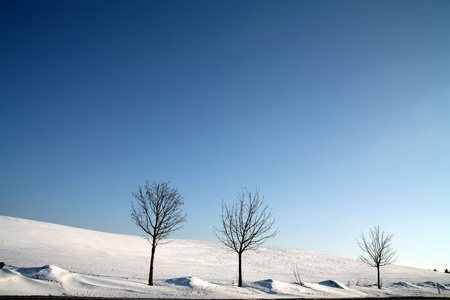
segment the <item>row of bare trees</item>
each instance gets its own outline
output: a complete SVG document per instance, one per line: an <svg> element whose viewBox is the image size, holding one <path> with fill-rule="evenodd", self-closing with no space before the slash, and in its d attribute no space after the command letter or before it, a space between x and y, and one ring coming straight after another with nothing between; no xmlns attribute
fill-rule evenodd
<svg viewBox="0 0 450 300"><path fill-rule="evenodd" d="M259 188L252 192L244 188L238 195L236 200L228 204L222 201L221 223L214 231L219 240L232 251L238 253L238 271L239 277L238 286L243 287L242 266L242 257L244 252L255 250L264 243L267 239L275 237L279 231L273 228L275 221L271 210L259 193ZM144 187L139 186L137 192L132 194L135 199L131 207L131 216L134 223L138 226L149 236L145 236L151 245L151 254L148 285L153 285L153 270L156 247L173 232L181 228L186 220L186 214L183 214L181 208L184 204L183 198L176 188L171 188L168 182L151 183L147 181ZM367 238L361 233L361 240L357 240L358 245L368 256L358 256L362 262L377 268L378 288L381 288L380 267L393 263L395 259L395 252L391 246L392 235L386 235L377 227L371 229Z"/></svg>
<svg viewBox="0 0 450 300"><path fill-rule="evenodd" d="M242 268L242 256L245 251L255 250L266 240L275 236L279 230L271 230L275 222L272 216L272 212L259 194L258 189L253 193L243 188L236 201L230 204L222 203L221 226L214 228L216 235L223 244L238 254L239 276L238 286L243 287ZM131 214L132 220L147 234L147 238L151 245L151 255L148 285L153 285L153 270L156 247L171 233L181 228L186 219L186 215L182 213L181 206L184 205L183 198L176 188L169 188L169 182L151 183L147 181L144 187L139 186L137 193L132 193L135 199L132 203Z"/></svg>

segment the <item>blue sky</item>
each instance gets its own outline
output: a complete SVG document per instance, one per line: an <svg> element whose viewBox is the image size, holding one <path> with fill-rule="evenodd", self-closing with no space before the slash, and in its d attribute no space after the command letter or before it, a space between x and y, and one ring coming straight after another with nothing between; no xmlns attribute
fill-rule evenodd
<svg viewBox="0 0 450 300"><path fill-rule="evenodd" d="M399 264L442 270L450 267L450 224L450 17L450 1L45 1L0 1L0 140L0 214L117 233L143 234L130 219L131 193L147 181L170 181L184 197L188 223L172 237L216 241L212 227L219 224L220 203L233 201L242 187L259 188L274 212L281 233L266 244L354 257L361 253L354 239L376 225L394 235L393 244L398 250Z"/></svg>

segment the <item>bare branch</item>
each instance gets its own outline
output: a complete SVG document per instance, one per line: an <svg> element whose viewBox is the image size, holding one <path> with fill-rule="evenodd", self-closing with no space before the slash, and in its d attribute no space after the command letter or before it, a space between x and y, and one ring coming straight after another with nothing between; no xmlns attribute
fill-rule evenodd
<svg viewBox="0 0 450 300"><path fill-rule="evenodd" d="M377 226L369 230L369 236L367 239L361 232L360 240L356 240L358 245L368 256L359 255L358 259L364 263L372 267L376 267L378 274L378 288L381 288L380 273L380 267L392 264L397 260L396 254L396 250L392 249L391 242L393 235L385 235L384 231L380 233L380 228Z"/></svg>
<svg viewBox="0 0 450 300"><path fill-rule="evenodd" d="M272 217L272 213L268 206L264 202L264 198L260 198L258 189L253 193L244 188L238 196L236 201L230 204L226 204L222 201L221 226L214 228L215 233L219 240L227 247L239 254L239 267L241 264L240 258L244 252L248 250L257 250L259 246L263 244L267 239L275 237L279 230L272 230L275 221ZM240 266L239 278L239 286L242 286L242 273Z"/></svg>
<svg viewBox="0 0 450 300"><path fill-rule="evenodd" d="M153 261L156 246L160 244L161 240L165 239L173 232L183 227L182 223L186 221L186 214L182 214L181 206L184 205L183 198L179 193L177 189L169 187L169 182L152 183L151 186L148 181L143 188L139 185L137 193L132 193L136 201L131 203L131 217L135 224L141 228L149 236L147 237L152 247L152 254L149 278L149 285L153 285Z"/></svg>
<svg viewBox="0 0 450 300"><path fill-rule="evenodd" d="M299 285L301 286L305 285L304 284L301 278L300 271L299 267L295 264L291 264L293 265L290 265L290 269L292 273L294 281L294 283Z"/></svg>

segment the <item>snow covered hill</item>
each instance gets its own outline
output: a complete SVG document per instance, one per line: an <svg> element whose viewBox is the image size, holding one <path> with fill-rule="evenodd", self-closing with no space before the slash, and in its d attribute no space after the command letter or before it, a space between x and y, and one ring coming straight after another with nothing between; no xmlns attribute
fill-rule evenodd
<svg viewBox="0 0 450 300"><path fill-rule="evenodd" d="M387 266L382 269L384 289L380 291L372 285L376 282L376 270L365 265L354 259L293 249L264 246L257 252L249 253L243 257L244 288L236 287L237 269L237 257L218 242L186 240L174 240L156 248L155 287L146 286L149 265L150 245L141 237L100 232L29 220L0 216L0 259L8 265L0 271L0 295L61 295L119 297L198 298L278 298L294 297L299 298L387 296L439 296L450 297L450 274L440 273L397 265ZM292 265L298 265L304 286L293 284L294 278L291 269ZM440 284L440 295L436 283Z"/></svg>

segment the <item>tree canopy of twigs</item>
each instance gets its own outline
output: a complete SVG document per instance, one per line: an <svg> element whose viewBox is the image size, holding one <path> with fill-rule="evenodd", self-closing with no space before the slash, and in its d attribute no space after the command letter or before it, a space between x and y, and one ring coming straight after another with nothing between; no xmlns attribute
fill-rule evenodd
<svg viewBox="0 0 450 300"><path fill-rule="evenodd" d="M135 199L135 203L131 202L131 217L135 224L141 228L148 236L146 236L150 243L152 248L151 253L150 267L148 284L153 286L153 273L155 252L156 248L162 240L166 238L173 232L183 227L182 223L186 221L186 215L182 213L181 206L184 205L183 198L175 188L170 188L169 182L162 182L149 184L148 180L144 187L139 186L137 193L132 193Z"/></svg>
<svg viewBox="0 0 450 300"><path fill-rule="evenodd" d="M238 194L237 200L230 204L222 203L221 222L220 228L215 228L215 233L219 240L227 247L238 254L239 264L239 287L243 287L242 270L242 254L248 250L255 250L268 239L275 237L279 230L272 230L275 221L272 217L272 212L265 203L263 197L260 197L258 188L253 193L244 188L240 194Z"/></svg>
<svg viewBox="0 0 450 300"><path fill-rule="evenodd" d="M379 289L383 288L382 287L380 273L380 267L392 264L396 261L396 250L392 249L391 242L393 235L391 234L385 234L384 231L380 231L379 225L369 230L369 235L367 239L361 232L360 240L357 239L357 243L360 248L366 253L366 256L360 255L359 254L358 259L364 263L368 264L369 266L377 268L377 284Z"/></svg>

